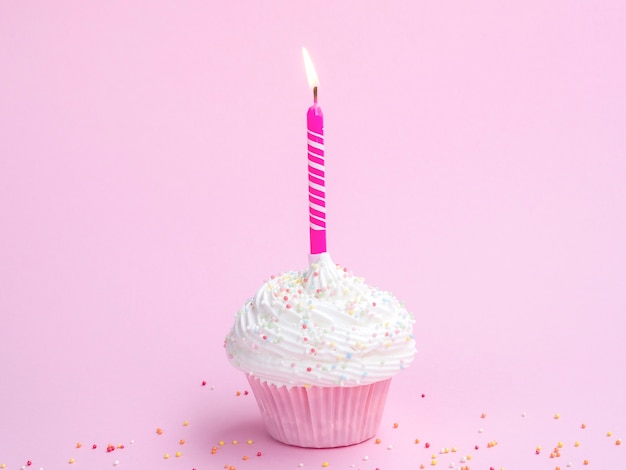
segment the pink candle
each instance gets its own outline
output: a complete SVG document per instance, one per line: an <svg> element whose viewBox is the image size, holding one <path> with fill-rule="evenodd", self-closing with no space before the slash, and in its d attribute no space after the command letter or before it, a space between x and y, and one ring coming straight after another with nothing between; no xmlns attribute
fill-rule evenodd
<svg viewBox="0 0 626 470"><path fill-rule="evenodd" d="M310 254L317 254L326 252L326 209L325 186L324 151L323 113L317 102L317 92L318 82L317 75L307 51L303 47L303 54L310 87L313 89L314 103L307 111L307 139L308 161L309 203L310 243Z"/></svg>

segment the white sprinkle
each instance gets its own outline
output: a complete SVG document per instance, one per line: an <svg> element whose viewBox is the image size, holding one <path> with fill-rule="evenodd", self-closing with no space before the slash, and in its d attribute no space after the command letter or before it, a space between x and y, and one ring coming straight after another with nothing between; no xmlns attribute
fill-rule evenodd
<svg viewBox="0 0 626 470"><path fill-rule="evenodd" d="M567 467L572 467L573 466L572 462L568 462Z"/></svg>
<svg viewBox="0 0 626 470"><path fill-rule="evenodd" d="M129 441L131 442L130 443L131 445L135 443L135 440L133 439Z"/></svg>
<svg viewBox="0 0 626 470"><path fill-rule="evenodd" d="M521 416L524 417L528 416L527 415L527 413L526 412L522 412Z"/></svg>
<svg viewBox="0 0 626 470"><path fill-rule="evenodd" d="M483 428L480 428L478 431L478 433L483 433L484 432Z"/></svg>
<svg viewBox="0 0 626 470"><path fill-rule="evenodd" d="M210 390L215 390L215 385L211 385L210 388Z"/></svg>
<svg viewBox="0 0 626 470"><path fill-rule="evenodd" d="M120 464L119 460L115 460L113 463L114 466L118 466Z"/></svg>
<svg viewBox="0 0 626 470"><path fill-rule="evenodd" d="M391 444L387 446L387 448L388 450L392 450L393 448L393 447Z"/></svg>
<svg viewBox="0 0 626 470"><path fill-rule="evenodd" d="M361 459L364 461L368 461L369 457L366 455Z"/></svg>
<svg viewBox="0 0 626 470"><path fill-rule="evenodd" d="M465 463L467 460L465 456L462 456L460 460L461 463Z"/></svg>
<svg viewBox="0 0 626 470"><path fill-rule="evenodd" d="M454 463L450 463L449 466L449 468L454 468L456 467Z"/></svg>
<svg viewBox="0 0 626 470"><path fill-rule="evenodd" d="M302 467L305 465L303 463L299 463L298 466L298 467Z"/></svg>

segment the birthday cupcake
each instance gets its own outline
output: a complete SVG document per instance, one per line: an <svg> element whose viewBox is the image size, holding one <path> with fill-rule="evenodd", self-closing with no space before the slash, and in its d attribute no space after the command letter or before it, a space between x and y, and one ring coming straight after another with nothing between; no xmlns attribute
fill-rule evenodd
<svg viewBox="0 0 626 470"><path fill-rule="evenodd" d="M321 448L345 446L358 443L373 437L378 429L392 376L409 365L415 353L413 334L414 318L392 294L366 285L363 280L332 261L328 253L324 253L304 272L291 271L271 278L236 314L234 325L225 340L225 349L231 364L246 374L268 431L276 440L295 446Z"/></svg>

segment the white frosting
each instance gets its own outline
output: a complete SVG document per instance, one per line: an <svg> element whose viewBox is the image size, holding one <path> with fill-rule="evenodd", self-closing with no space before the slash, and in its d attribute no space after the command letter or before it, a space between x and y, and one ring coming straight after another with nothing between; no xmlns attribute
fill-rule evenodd
<svg viewBox="0 0 626 470"><path fill-rule="evenodd" d="M225 340L226 353L233 366L260 379L277 385L298 386L354 386L376 382L390 377L411 363L416 351L413 336L414 318L392 294L369 286L342 267L334 264L327 253L323 253L305 272L292 271L271 278L235 315L235 323Z"/></svg>

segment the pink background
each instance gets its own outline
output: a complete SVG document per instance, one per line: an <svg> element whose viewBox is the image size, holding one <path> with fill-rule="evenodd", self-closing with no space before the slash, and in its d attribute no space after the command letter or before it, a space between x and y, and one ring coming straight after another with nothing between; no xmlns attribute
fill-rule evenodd
<svg viewBox="0 0 626 470"><path fill-rule="evenodd" d="M0 462L15 470L32 460L32 468L59 469L74 457L73 469L134 468L210 469L313 468L403 469L430 468L431 454L456 445L458 452L439 456L437 467L460 466L460 455L472 454L471 469L504 469L617 468L626 464L626 444L615 446L616 437L626 438L624 313L626 304L626 8L624 1L440 2L24 2L4 0L0 6ZM300 48L308 47L320 77L320 104L325 111L328 200L329 249L335 259L373 284L392 291L415 313L419 354L413 366L394 380L379 436L381 442L333 450L305 450L276 444L265 433L243 375L229 366L221 346L235 312L271 273L306 267L308 246L305 112L311 103ZM560 459L548 458L558 441L564 442ZM213 456L210 449L221 439L227 443ZM126 448L106 453L109 442Z"/></svg>

